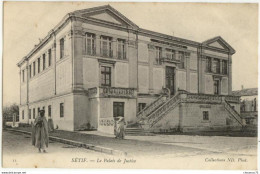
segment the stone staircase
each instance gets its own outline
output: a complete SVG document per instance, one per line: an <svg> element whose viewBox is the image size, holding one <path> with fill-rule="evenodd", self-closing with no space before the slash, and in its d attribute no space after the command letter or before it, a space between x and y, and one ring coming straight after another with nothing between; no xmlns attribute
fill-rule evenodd
<svg viewBox="0 0 260 174"><path fill-rule="evenodd" d="M160 95L157 99L150 104L148 105L142 110L138 113L137 114L137 118L138 122L142 120L142 119L146 119L146 117L147 117L155 110L159 107L166 102L167 99L165 95Z"/></svg>
<svg viewBox="0 0 260 174"><path fill-rule="evenodd" d="M215 103L224 105L224 107L229 113L239 124L243 126L244 124L242 118L238 112L230 105L228 100L237 101L235 102L239 101L232 96L207 95L209 94L192 94L185 91L178 91L175 95L169 98L166 98L166 97L162 95L143 110L137 114L138 121L137 122L146 130L150 128L151 128L162 119L164 118L164 116L175 108L181 103L189 102L214 104Z"/></svg>
<svg viewBox="0 0 260 174"><path fill-rule="evenodd" d="M236 119L239 124L243 126L244 124L240 115L235 109L233 109L231 105L230 105L225 99L223 103L225 108L225 109Z"/></svg>

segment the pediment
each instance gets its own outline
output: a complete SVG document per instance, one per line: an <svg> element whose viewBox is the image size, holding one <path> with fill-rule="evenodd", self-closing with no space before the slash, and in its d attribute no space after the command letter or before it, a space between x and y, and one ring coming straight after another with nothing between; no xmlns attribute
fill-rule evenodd
<svg viewBox="0 0 260 174"><path fill-rule="evenodd" d="M206 41L205 41L201 44L204 44L202 45L215 49L213 48L221 50L228 51L232 54L236 53L235 52L235 51L222 37L218 36L219 37L215 37Z"/></svg>
<svg viewBox="0 0 260 174"><path fill-rule="evenodd" d="M79 10L74 12L73 13L81 17L90 19L102 22L119 25L124 26L128 26L134 28L139 28L138 26L131 21L109 5L105 5L107 6L103 6L87 9L83 10Z"/></svg>
<svg viewBox="0 0 260 174"><path fill-rule="evenodd" d="M208 46L215 47L221 49L225 49L227 48L222 45L217 41L214 42L207 45L210 45Z"/></svg>

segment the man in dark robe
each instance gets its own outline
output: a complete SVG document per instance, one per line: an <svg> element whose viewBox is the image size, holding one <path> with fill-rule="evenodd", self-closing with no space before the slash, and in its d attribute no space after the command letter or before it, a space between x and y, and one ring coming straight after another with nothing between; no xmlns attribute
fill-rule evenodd
<svg viewBox="0 0 260 174"><path fill-rule="evenodd" d="M33 124L32 131L32 145L33 145L38 148L38 149L40 153L42 149L44 153L46 153L46 149L48 146L48 124L46 119L44 115L44 110L41 110L39 113L38 117L35 120Z"/></svg>

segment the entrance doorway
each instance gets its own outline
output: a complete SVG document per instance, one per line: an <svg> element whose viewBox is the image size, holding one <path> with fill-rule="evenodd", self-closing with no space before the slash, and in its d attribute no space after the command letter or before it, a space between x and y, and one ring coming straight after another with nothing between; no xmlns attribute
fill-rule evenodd
<svg viewBox="0 0 260 174"><path fill-rule="evenodd" d="M166 82L166 89L167 87L170 91L171 95L174 95L175 91L175 68L173 67L166 67L166 79L165 84Z"/></svg>

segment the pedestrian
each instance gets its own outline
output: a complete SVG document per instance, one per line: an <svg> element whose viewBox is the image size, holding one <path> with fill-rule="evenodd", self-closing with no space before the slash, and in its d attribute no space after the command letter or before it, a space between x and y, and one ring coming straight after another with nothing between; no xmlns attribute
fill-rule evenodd
<svg viewBox="0 0 260 174"><path fill-rule="evenodd" d="M120 139L124 139L125 135L125 122L124 117L119 117L117 121L116 122L116 132L115 130L116 134L116 138Z"/></svg>
<svg viewBox="0 0 260 174"><path fill-rule="evenodd" d="M38 117L35 120L33 124L32 135L32 145L33 145L38 148L39 152L40 154L42 149L44 153L46 153L46 149L48 146L48 124L46 119L44 115L45 110L40 110L39 113Z"/></svg>

